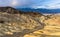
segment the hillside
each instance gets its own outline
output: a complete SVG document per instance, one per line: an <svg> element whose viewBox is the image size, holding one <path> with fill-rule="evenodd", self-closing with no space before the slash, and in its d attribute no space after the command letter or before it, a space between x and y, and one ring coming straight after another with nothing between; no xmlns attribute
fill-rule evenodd
<svg viewBox="0 0 60 37"><path fill-rule="evenodd" d="M9 7L0 7L0 37L60 37L60 15L44 15L40 13L34 12L27 12L16 10L15 8Z"/></svg>
<svg viewBox="0 0 60 37"><path fill-rule="evenodd" d="M47 15L47 20L44 20L45 27L43 28L45 29L34 31L33 33L27 34L23 37L60 37L60 15ZM45 17L44 16L44 18L45 18Z"/></svg>
<svg viewBox="0 0 60 37"><path fill-rule="evenodd" d="M13 36L11 37L15 36L13 37L19 37L20 36L20 37L26 34L31 33L37 30L42 29L43 29L45 24L38 20L39 19L37 18L42 16L42 14L29 12L30 13L27 12L25 13L17 10L11 7L0 7L0 36L6 37L5 36L8 37L9 33L11 36L9 37ZM18 34L17 35L17 36L14 35ZM12 36L12 34L13 34L13 35ZM20 35L20 34L21 34L22 35ZM7 35L8 36L6 36L6 35Z"/></svg>

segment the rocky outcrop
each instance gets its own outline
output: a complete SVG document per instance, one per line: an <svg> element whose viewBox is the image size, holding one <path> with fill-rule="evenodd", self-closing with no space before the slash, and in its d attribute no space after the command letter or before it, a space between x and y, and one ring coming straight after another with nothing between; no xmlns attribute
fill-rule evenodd
<svg viewBox="0 0 60 37"><path fill-rule="evenodd" d="M47 18L43 18L46 17L42 15L42 14L34 12L27 12L25 13L21 11L19 11L11 7L0 7L0 36L2 37L6 37L4 36L8 37L22 37L26 34L28 34L38 30L43 29L45 25L43 21ZM10 35L11 35L12 36L10 36Z"/></svg>

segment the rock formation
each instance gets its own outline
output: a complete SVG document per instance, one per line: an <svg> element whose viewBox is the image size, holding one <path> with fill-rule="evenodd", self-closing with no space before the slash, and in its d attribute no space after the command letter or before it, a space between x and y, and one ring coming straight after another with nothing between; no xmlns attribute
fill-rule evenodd
<svg viewBox="0 0 60 37"><path fill-rule="evenodd" d="M42 17L46 17L42 15L42 14L34 12L27 12L25 13L21 11L19 11L11 7L0 7L0 36L3 37L22 37L26 34L28 34L38 30L43 29L45 25L44 22L41 22L45 20L43 19L47 19ZM40 18L41 18L41 19L40 20Z"/></svg>
<svg viewBox="0 0 60 37"><path fill-rule="evenodd" d="M54 14L48 15L44 15L40 13L36 12L27 12L19 11L14 8L10 7L0 7L0 37L60 37L60 15Z"/></svg>

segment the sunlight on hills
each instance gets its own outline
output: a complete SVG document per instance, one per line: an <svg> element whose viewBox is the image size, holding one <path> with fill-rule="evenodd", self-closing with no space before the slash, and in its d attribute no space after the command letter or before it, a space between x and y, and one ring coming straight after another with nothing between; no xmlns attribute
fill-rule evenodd
<svg viewBox="0 0 60 37"><path fill-rule="evenodd" d="M54 15L49 17L51 18L49 19L44 21L44 23L47 25L43 28L45 29L39 30L38 30L32 33L32 36L31 34L27 34L23 37L54 37L52 36L56 37L60 37L60 15Z"/></svg>

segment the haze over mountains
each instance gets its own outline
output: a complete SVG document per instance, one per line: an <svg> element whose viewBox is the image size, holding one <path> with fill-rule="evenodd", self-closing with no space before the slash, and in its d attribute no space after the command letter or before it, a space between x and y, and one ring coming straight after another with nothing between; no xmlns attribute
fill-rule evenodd
<svg viewBox="0 0 60 37"><path fill-rule="evenodd" d="M52 9L40 8L35 9L33 8L16 8L19 10L26 12L37 12L45 14L53 14L60 13L60 9Z"/></svg>

